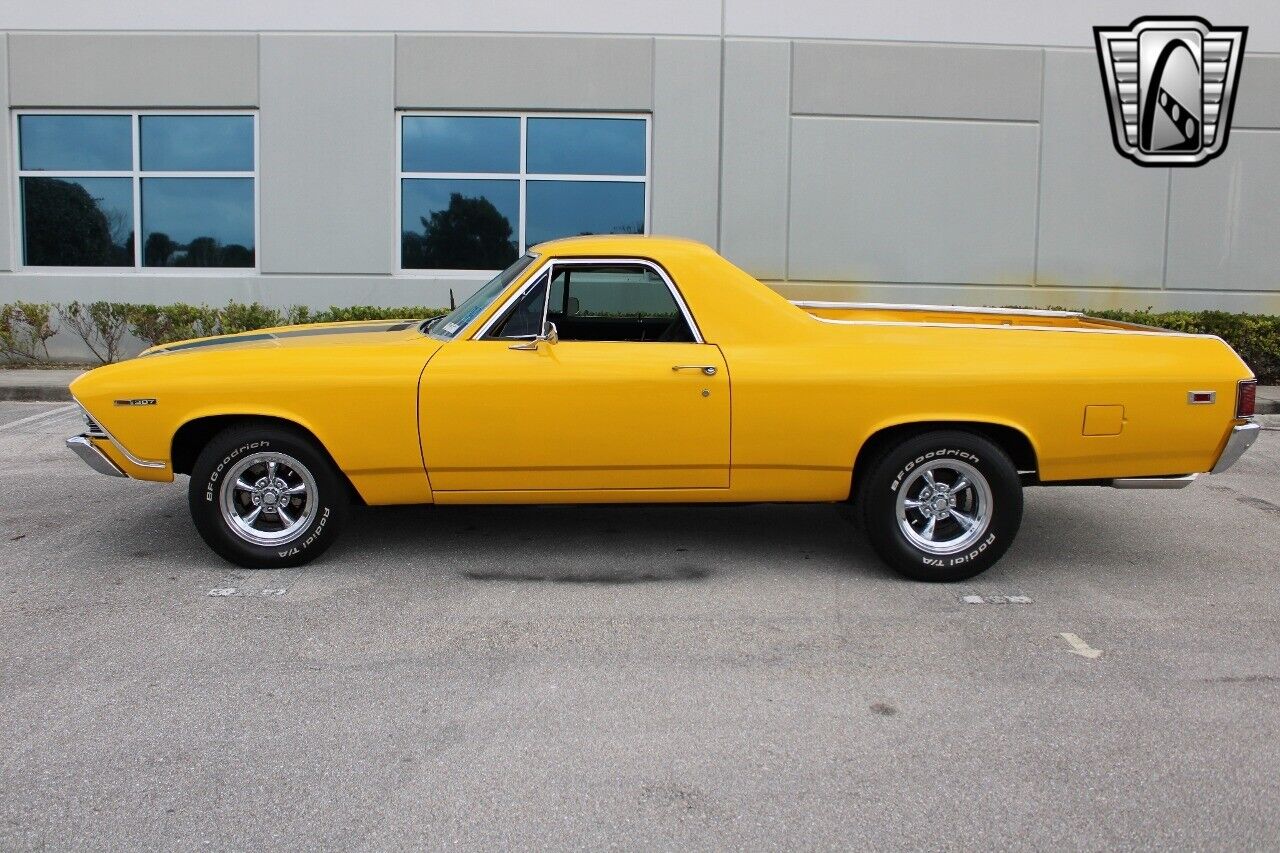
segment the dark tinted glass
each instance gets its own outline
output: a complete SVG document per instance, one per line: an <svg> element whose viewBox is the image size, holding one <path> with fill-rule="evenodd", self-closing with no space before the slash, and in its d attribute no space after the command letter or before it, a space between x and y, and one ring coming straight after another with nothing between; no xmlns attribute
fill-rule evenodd
<svg viewBox="0 0 1280 853"><path fill-rule="evenodd" d="M405 179L402 183L402 267L407 268L445 269L500 269L509 265L518 256L519 183L513 180Z"/></svg>
<svg viewBox="0 0 1280 853"><path fill-rule="evenodd" d="M24 115L19 117L20 151L20 167L25 170L132 170L132 118L126 115L94 116L72 115Z"/></svg>
<svg viewBox="0 0 1280 853"><path fill-rule="evenodd" d="M402 120L402 171L446 172L513 173L519 172L520 120L515 117L405 116Z"/></svg>
<svg viewBox="0 0 1280 853"><path fill-rule="evenodd" d="M181 116L140 116L140 150L141 168L145 170L180 171L253 171L254 165L253 120L251 116L206 116L185 115Z"/></svg>
<svg viewBox="0 0 1280 853"><path fill-rule="evenodd" d="M527 170L532 173L557 174L645 175L645 122L641 119L563 118L529 118L527 125Z"/></svg>
<svg viewBox="0 0 1280 853"><path fill-rule="evenodd" d="M145 266L208 267L253 267L255 246L254 227L253 180L248 178L144 178L141 183L143 262Z"/></svg>
<svg viewBox="0 0 1280 853"><path fill-rule="evenodd" d="M525 254L475 292L448 314L427 326L431 336L448 340L454 337L494 301L534 260L534 256Z"/></svg>
<svg viewBox="0 0 1280 853"><path fill-rule="evenodd" d="M643 183L603 181L597 182L529 181L527 185L527 209L526 240L529 245L561 237L588 234L644 234L644 197L645 187Z"/></svg>
<svg viewBox="0 0 1280 853"><path fill-rule="evenodd" d="M590 317L604 317L619 316L675 319L679 311L673 296L663 280L647 267L574 268L570 272L569 299L565 312L567 316Z"/></svg>
<svg viewBox="0 0 1280 853"><path fill-rule="evenodd" d="M133 266L133 248L132 181L127 178L85 178L81 179L25 177L21 180L24 243L24 263L33 266Z"/></svg>
<svg viewBox="0 0 1280 853"><path fill-rule="evenodd" d="M501 338L534 338L541 332L543 316L547 293L547 283L545 273L517 302L508 315L491 335Z"/></svg>

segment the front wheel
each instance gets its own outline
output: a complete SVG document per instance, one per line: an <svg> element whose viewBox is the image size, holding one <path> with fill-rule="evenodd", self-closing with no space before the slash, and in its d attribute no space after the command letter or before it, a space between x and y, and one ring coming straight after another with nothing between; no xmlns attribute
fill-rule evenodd
<svg viewBox="0 0 1280 853"><path fill-rule="evenodd" d="M271 425L245 425L225 429L211 440L193 465L189 489L189 502L193 520L201 536L212 549L228 561L249 568L282 568L305 564L321 554L336 537L345 518L347 503L345 485L323 452L310 439L297 432Z"/></svg>
<svg viewBox="0 0 1280 853"><path fill-rule="evenodd" d="M860 510L866 533L874 549L889 566L907 577L923 581L952 582L972 577L992 566L1011 544L1020 525L1023 505L1021 483L1014 464L997 445L976 434L951 430L923 433L885 450L871 465L859 488Z"/></svg>

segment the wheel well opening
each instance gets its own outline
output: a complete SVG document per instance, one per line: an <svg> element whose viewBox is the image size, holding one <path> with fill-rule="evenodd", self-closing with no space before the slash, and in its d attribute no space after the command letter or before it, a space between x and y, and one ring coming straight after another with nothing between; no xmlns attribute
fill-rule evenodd
<svg viewBox="0 0 1280 853"><path fill-rule="evenodd" d="M323 443L309 430L293 421L276 417L240 415L220 415L195 419L182 425L175 434L171 444L171 457L174 473L190 475L196 461L202 451L217 434L229 427L251 423L291 430L309 439L328 459L347 486L352 502L363 505L364 501L345 473L334 461Z"/></svg>
<svg viewBox="0 0 1280 853"><path fill-rule="evenodd" d="M1038 469L1034 447L1026 435L1016 428L991 423L956 421L934 421L904 424L885 428L870 436L860 449L855 461L851 486L850 499L856 497L860 476L885 447L905 440L913 435L938 430L954 430L970 432L983 437L997 445L1009 456L1015 467L1021 473L1030 472L1033 478Z"/></svg>

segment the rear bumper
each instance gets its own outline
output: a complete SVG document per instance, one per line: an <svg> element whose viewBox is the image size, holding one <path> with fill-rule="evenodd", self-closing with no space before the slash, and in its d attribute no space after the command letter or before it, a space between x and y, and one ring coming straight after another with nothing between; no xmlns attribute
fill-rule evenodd
<svg viewBox="0 0 1280 853"><path fill-rule="evenodd" d="M1256 440L1260 432L1260 426L1254 422L1234 426L1226 444L1215 465L1209 473L1218 474L1230 469L1252 445ZM1111 485L1116 488L1127 489L1179 489L1191 484L1199 475L1195 474L1174 476L1125 478L1112 480Z"/></svg>
<svg viewBox="0 0 1280 853"><path fill-rule="evenodd" d="M1221 473L1231 468L1252 445L1256 440L1261 430L1260 425L1256 423L1247 423L1234 427L1223 451L1211 472L1215 474Z"/></svg>
<svg viewBox="0 0 1280 853"><path fill-rule="evenodd" d="M97 448L87 436L79 435L66 439L66 446L72 451L93 470L105 475L117 477L123 477L127 476L119 467Z"/></svg>

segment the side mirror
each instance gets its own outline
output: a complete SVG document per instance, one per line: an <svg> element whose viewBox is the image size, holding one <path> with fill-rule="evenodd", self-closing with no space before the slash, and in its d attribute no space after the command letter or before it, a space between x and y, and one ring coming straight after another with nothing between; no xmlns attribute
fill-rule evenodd
<svg viewBox="0 0 1280 853"><path fill-rule="evenodd" d="M509 349L524 351L537 351L539 343L544 342L553 345L559 343L558 331L556 326L553 322L545 321L542 332L533 339L526 342L509 346Z"/></svg>

